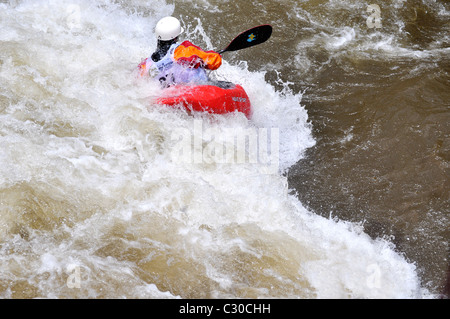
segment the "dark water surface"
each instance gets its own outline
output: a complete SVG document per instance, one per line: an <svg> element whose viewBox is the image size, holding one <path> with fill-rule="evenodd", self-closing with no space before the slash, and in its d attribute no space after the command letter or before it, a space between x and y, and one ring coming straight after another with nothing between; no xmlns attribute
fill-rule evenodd
<svg viewBox="0 0 450 319"><path fill-rule="evenodd" d="M295 189L301 202L318 214L361 223L372 237L389 237L409 260L416 263L424 284L436 292L443 291L447 276L450 231L449 224L450 78L450 4L445 1L424 1L262 1L252 2L230 1L225 3L212 1L189 10L184 6L177 6L175 11L191 16L199 16L208 33L217 35L224 46L228 35L257 24L270 23L275 29L270 43L250 52L239 52L231 58L247 60L252 69L267 69L266 78L275 85L279 77L295 91L304 91L302 103L306 107L317 144L306 152L306 157L288 171L289 186ZM372 11L367 12L369 4L379 4L381 26L371 28L367 21ZM220 9L220 30L209 12L210 6Z"/></svg>

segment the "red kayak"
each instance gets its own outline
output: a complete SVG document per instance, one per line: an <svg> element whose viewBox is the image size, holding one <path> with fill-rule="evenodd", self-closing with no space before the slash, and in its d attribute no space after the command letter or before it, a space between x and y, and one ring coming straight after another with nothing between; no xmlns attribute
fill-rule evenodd
<svg viewBox="0 0 450 319"><path fill-rule="evenodd" d="M250 119L251 107L249 98L242 86L228 82L221 82L211 84L199 85L178 85L165 89L163 95L156 100L156 103L173 106L183 105L189 111L207 112L217 114L231 113L236 111L244 113Z"/></svg>

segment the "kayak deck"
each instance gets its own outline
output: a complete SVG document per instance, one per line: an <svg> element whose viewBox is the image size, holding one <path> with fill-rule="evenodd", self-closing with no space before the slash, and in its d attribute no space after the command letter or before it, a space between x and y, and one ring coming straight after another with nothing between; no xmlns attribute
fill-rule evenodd
<svg viewBox="0 0 450 319"><path fill-rule="evenodd" d="M163 96L157 98L155 103L173 106L183 105L189 111L205 112L217 114L222 114L236 112L243 112L249 119L251 110L251 106L249 98L242 86L229 82L220 81L197 85L175 85L164 90Z"/></svg>

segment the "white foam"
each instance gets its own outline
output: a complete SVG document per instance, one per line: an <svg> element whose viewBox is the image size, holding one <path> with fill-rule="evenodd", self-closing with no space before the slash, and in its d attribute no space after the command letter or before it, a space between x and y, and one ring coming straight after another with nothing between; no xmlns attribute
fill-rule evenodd
<svg viewBox="0 0 450 319"><path fill-rule="evenodd" d="M307 113L301 103L301 95L286 90L279 92L266 82L264 72L250 72L244 63L231 65L225 61L215 76L244 85L254 108L251 121L239 114L207 117L200 115L190 116L181 110L172 110L151 105L149 98L161 92L155 81L136 80L134 71L141 58L150 54L155 45L152 27L160 17L173 12L173 6L160 1L149 16L129 12L118 4L87 1L39 1L25 0L14 9L5 5L0 6L0 16L8 31L0 40L7 41L14 35L17 42L11 43L12 59L1 55L0 81L4 84L8 103L1 106L0 144L5 151L0 155L0 166L8 169L0 171L0 188L6 189L25 182L33 189L44 212L58 221L41 231L28 225L29 237L19 242L29 250L26 256L19 251L1 250L2 265L12 257L29 258L26 266L7 263L0 273L5 278L14 270L17 278L28 279L38 287L41 296L128 297L179 297L176 291L160 291L157 281L149 282L141 278L142 272L151 272L145 265L159 256L168 256L164 269L172 270L167 286L179 286L190 276L203 278L219 285L210 292L215 296L228 296L245 285L237 274L236 261L269 259L275 262L246 270L253 275L272 279L274 285L300 287L306 280L305 297L416 297L420 293L414 267L397 254L387 242L371 240L353 225L322 218L307 211L289 191L286 179L281 173L302 158L304 151L314 145ZM195 120L201 120L204 127L226 133L231 128L278 128L280 170L267 174L251 163L228 165L218 162L186 163L172 154L175 141L170 138L175 127L194 135ZM80 269L81 290L62 287L67 266L73 264ZM288 292L275 293L255 283L253 289L263 297L294 297ZM361 285L372 275L376 265L380 267L381 279ZM285 264L299 272L294 279L281 273ZM338 46L345 45L354 38L351 32L338 39ZM148 255L136 260L124 253L134 250ZM199 26L191 30L205 38L204 30ZM53 274L37 278L31 275L35 271ZM172 265L178 262L185 267L184 272Z"/></svg>

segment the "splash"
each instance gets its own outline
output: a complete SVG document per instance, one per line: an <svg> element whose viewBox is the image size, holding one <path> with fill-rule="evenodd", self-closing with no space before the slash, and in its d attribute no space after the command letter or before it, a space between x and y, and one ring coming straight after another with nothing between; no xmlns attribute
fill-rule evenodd
<svg viewBox="0 0 450 319"><path fill-rule="evenodd" d="M214 76L243 84L255 108L252 121L238 114L223 116L188 115L183 110L169 109L148 103L160 90L155 82L135 79L134 71L141 58L149 55L154 45L152 27L160 17L171 13L174 7L163 2L147 10L137 0L128 5L114 2L70 1L28 1L0 5L2 25L0 62L1 102L0 153L0 240L0 296L7 298L213 298L235 297L256 298L416 298L425 294L418 284L415 267L398 254L387 241L370 239L357 225L322 218L306 210L288 188L284 172L302 157L305 150L314 144L307 114L300 102L302 95L286 90L280 92L265 81L265 71L249 71L244 62L234 65L226 62ZM200 121L203 129L226 135L234 128L252 129L257 134L275 128L279 130L279 169L268 173L254 162L225 163L211 158L207 161L185 161L173 152L178 141L172 137L174 130L181 130L199 138L201 147L211 142L207 135L197 136L196 125ZM188 30L204 37L201 24ZM204 149L193 147L194 155Z"/></svg>

